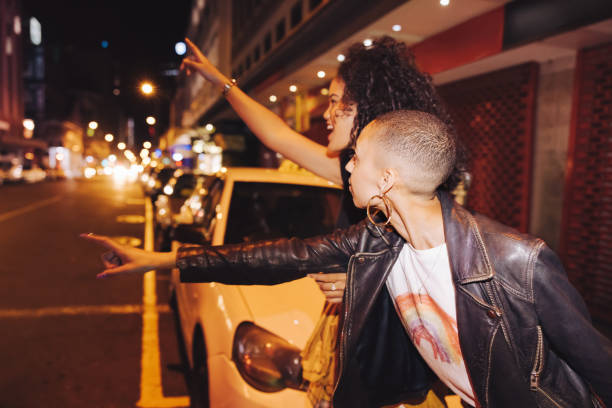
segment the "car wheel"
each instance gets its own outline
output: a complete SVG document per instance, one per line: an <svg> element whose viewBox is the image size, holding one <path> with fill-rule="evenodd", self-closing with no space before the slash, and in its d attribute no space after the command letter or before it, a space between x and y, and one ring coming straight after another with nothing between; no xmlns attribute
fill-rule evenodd
<svg viewBox="0 0 612 408"><path fill-rule="evenodd" d="M193 347L193 368L190 374L190 382L189 386L190 392L191 408L209 408L209 384L208 377L207 354L201 329L197 328L194 336Z"/></svg>

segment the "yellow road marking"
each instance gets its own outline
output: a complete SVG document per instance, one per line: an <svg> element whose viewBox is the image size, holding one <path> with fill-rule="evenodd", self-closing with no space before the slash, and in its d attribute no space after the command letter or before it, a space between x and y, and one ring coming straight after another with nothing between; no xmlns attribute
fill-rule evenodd
<svg viewBox="0 0 612 408"><path fill-rule="evenodd" d="M142 205L145 203L145 199L141 198L127 198L126 200L126 204L129 205Z"/></svg>
<svg viewBox="0 0 612 408"><path fill-rule="evenodd" d="M0 214L0 222L13 218L28 212L33 211L42 207L52 204L61 200L62 196L55 196L55 197L32 204L19 209Z"/></svg>
<svg viewBox="0 0 612 408"><path fill-rule="evenodd" d="M158 333L158 313L156 293L156 284L155 271L151 271L144 274L143 304L142 347L141 368L140 399L136 405L144 408L189 407L190 403L189 397L164 397L161 378L161 364ZM144 250L153 251L153 219L152 206L149 200L145 200L145 217Z"/></svg>
<svg viewBox="0 0 612 408"><path fill-rule="evenodd" d="M137 247L141 245L142 241L139 238L127 236L112 236L111 239L122 245L128 245L133 247Z"/></svg>
<svg viewBox="0 0 612 408"><path fill-rule="evenodd" d="M53 316L84 315L113 314L131 314L142 313L143 309L142 305L138 304L128 304L124 305L104 305L82 306L49 307L25 309L0 309L0 318L33 318ZM170 309L168 305L157 305L157 313L169 313Z"/></svg>
<svg viewBox="0 0 612 408"><path fill-rule="evenodd" d="M140 224L145 222L145 218L141 215L121 215L116 217L116 222L121 223Z"/></svg>

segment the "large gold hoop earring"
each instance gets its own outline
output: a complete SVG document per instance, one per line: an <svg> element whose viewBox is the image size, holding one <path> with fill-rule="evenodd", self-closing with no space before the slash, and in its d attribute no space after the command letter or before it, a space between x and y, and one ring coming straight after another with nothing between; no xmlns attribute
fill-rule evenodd
<svg viewBox="0 0 612 408"><path fill-rule="evenodd" d="M373 225L380 227L384 227L390 223L392 212L392 208L390 203L388 199L385 194L380 195L374 195L369 199L366 207L366 211L368 219ZM386 221L378 223L374 221L374 216L379 215L377 214L383 211L377 208L373 215L370 209L371 205L371 201L376 198L379 198L383 203L385 207L386 211L387 217Z"/></svg>

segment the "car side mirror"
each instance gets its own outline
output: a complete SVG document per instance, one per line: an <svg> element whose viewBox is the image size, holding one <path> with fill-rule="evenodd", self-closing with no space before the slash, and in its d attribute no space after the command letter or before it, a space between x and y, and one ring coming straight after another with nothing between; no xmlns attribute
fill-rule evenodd
<svg viewBox="0 0 612 408"><path fill-rule="evenodd" d="M197 244L205 244L207 241L201 229L190 224L178 224L173 228L172 235L172 239L178 241L182 243Z"/></svg>

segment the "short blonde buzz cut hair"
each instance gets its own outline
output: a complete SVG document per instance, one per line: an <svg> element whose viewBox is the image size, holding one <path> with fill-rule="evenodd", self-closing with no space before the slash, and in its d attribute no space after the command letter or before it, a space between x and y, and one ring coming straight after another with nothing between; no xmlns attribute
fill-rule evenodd
<svg viewBox="0 0 612 408"><path fill-rule="evenodd" d="M404 183L408 189L417 194L429 194L435 191L449 177L456 163L457 147L455 136L449 127L434 115L420 111L408 110L397 110L382 115L372 122L374 140L381 149L380 151L391 153L377 156L387 165L391 163L396 166Z"/></svg>

